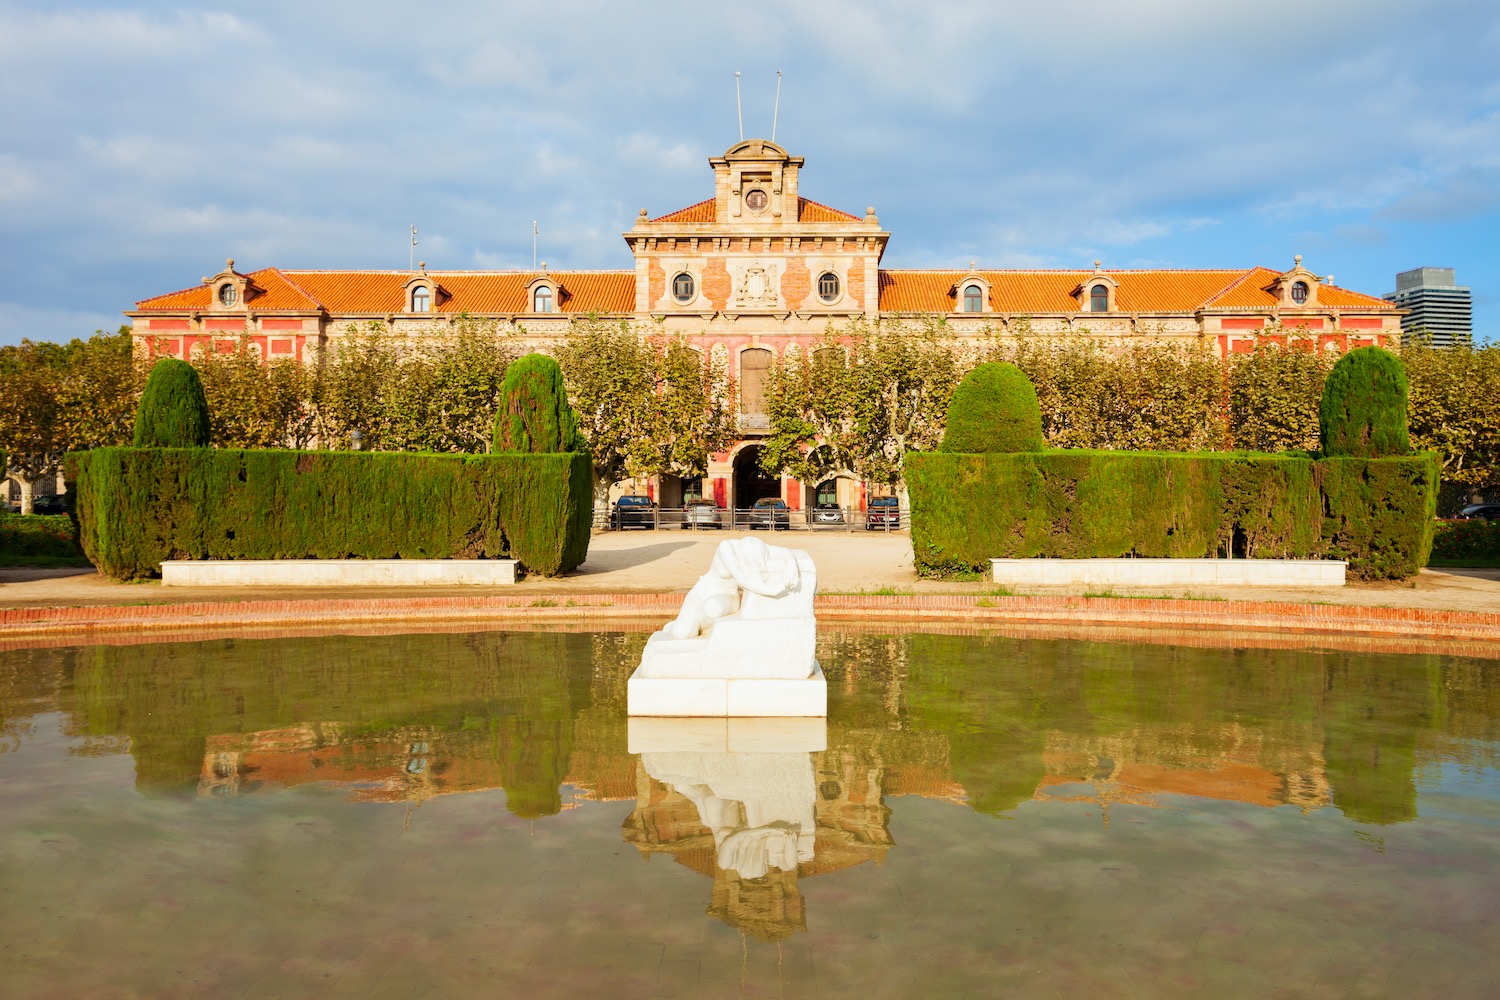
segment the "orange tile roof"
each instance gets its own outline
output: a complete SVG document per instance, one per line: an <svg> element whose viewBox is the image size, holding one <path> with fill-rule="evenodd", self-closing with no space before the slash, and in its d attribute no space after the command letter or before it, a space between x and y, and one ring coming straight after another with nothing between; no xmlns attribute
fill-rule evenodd
<svg viewBox="0 0 1500 1000"><path fill-rule="evenodd" d="M405 288L412 271L286 271L270 268L248 274L251 284L262 291L247 301L251 311L326 311L332 315L397 313L405 311ZM530 312L527 285L542 272L427 272L443 292L433 310L437 314L473 313L481 314ZM548 271L560 288L559 311L563 313L629 313L635 309L635 275L633 271ZM200 286L141 301L136 306L137 311L177 311L209 309L212 289Z"/></svg>
<svg viewBox="0 0 1500 1000"><path fill-rule="evenodd" d="M715 221L715 198L710 198L700 202L655 218L651 222L708 223Z"/></svg>
<svg viewBox="0 0 1500 1000"><path fill-rule="evenodd" d="M1116 310L1122 312L1192 312L1203 307L1269 310L1277 305L1277 298L1266 289L1280 273L1266 267L1243 270L1201 270L1167 269L1103 272L1116 282ZM1003 313L1056 313L1079 312L1079 291L1096 272L1088 270L973 271L991 285L990 308ZM955 308L954 287L971 273L957 270L882 270L880 274L879 309L889 312L952 312ZM1318 294L1320 305L1342 307L1395 308L1389 302L1328 285L1319 286Z"/></svg>
<svg viewBox="0 0 1500 1000"><path fill-rule="evenodd" d="M798 197L799 222L812 223L863 221L860 217L830 207L803 197Z"/></svg>

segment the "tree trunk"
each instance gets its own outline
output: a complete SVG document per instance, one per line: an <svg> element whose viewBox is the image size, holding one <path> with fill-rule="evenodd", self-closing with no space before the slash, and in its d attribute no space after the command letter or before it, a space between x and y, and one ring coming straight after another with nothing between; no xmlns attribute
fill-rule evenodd
<svg viewBox="0 0 1500 1000"><path fill-rule="evenodd" d="M596 470L594 477L593 500L593 523L595 527L607 527L609 523L609 491L614 482L601 475Z"/></svg>
<svg viewBox="0 0 1500 1000"><path fill-rule="evenodd" d="M12 473L12 476L20 486L20 513L26 515L33 514L34 480L19 473Z"/></svg>

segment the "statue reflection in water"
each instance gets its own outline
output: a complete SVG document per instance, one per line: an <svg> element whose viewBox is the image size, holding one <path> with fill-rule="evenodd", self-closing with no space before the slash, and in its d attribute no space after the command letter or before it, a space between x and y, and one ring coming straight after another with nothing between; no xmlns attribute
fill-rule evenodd
<svg viewBox="0 0 1500 1000"><path fill-rule="evenodd" d="M639 753L637 807L624 824L624 838L645 854L668 853L679 863L714 879L709 914L761 941L776 942L808 927L798 878L844 869L868 861L880 862L892 844L887 828L889 810L882 802L878 765L846 750L826 750L824 720L776 720L793 724L774 736L762 725L773 720L728 720L730 734L762 724L752 748L727 749L737 741L730 735L725 750L673 748L710 742L694 738L693 727L706 721L652 719L644 731L632 720L632 750Z"/></svg>

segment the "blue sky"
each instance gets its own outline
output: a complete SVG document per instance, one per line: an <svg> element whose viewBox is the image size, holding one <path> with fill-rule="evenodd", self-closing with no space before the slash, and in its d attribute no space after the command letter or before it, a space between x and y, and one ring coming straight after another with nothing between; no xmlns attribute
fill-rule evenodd
<svg viewBox="0 0 1500 1000"><path fill-rule="evenodd" d="M711 195L708 158L737 140L733 71L742 71L746 135L769 133L777 68L785 72L777 140L807 160L801 193L856 213L873 204L892 235L886 266L1080 266L1289 267L1294 253L1342 285L1378 295L1392 290L1398 269L1451 265L1474 291L1477 334L1500 334L1500 2L1204 2L1197 0L1026 3L766 2L761 4L296 2L78 5L0 2L0 343L74 337L117 325L134 300L191 285L233 256L241 268L406 267L409 224L420 228L418 256L437 269L529 268L533 218L541 224L541 256L554 268L630 267L621 234L642 206L655 215Z"/></svg>

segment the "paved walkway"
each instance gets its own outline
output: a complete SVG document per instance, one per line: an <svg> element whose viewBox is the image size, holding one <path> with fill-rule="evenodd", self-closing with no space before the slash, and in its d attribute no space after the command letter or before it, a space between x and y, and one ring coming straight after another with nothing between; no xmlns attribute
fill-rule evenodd
<svg viewBox="0 0 1500 1000"><path fill-rule="evenodd" d="M1349 585L1343 588L1112 588L1058 587L1003 591L990 583L918 580L905 533L780 533L774 541L808 550L819 570L819 615L850 622L900 620L992 625L999 623L1085 623L1108 628L1228 629L1479 641L1500 648L1500 570L1425 570L1414 581ZM680 595L702 574L718 541L738 533L660 531L595 534L586 564L562 579L531 578L511 587L345 588L165 588L155 582L126 584L108 580L89 570L0 570L0 635L186 630L208 627L271 627L318 623L463 622L536 619L575 624L634 616L657 620L675 610Z"/></svg>
<svg viewBox="0 0 1500 1000"><path fill-rule="evenodd" d="M618 593L674 593L686 591L704 571L719 540L746 533L661 531L597 532L591 542L589 558L576 572L559 579L530 578L513 587L489 589L452 587L339 589L325 588L166 588L155 582L117 583L89 570L0 569L0 608L128 605L217 601L439 596L466 596L482 593L546 596ZM1352 583L1343 588L1258 588L1164 587L1144 588L1035 587L1010 591L1015 594L1043 596L1137 596L1357 605L1500 613L1500 569L1424 570L1415 580L1396 583ZM820 593L996 596L996 587L987 581L965 582L919 580L915 574L909 538L905 533L780 533L771 538L759 532L754 536L809 551L817 567Z"/></svg>

